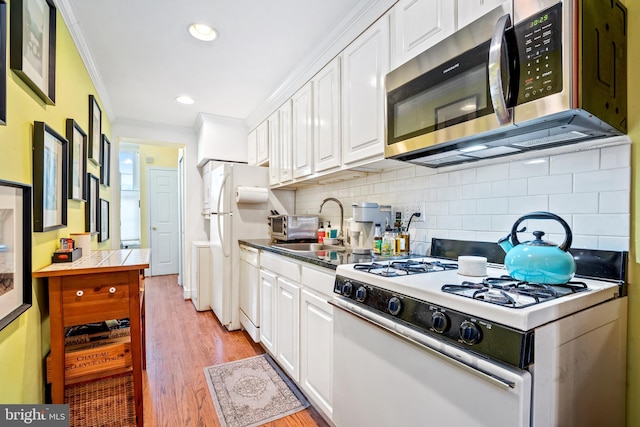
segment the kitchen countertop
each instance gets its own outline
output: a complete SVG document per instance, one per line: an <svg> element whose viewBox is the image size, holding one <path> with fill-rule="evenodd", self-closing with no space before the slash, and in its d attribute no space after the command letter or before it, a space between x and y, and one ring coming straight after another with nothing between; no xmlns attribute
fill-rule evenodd
<svg viewBox="0 0 640 427"><path fill-rule="evenodd" d="M345 251L327 251L291 252L271 245L276 242L270 239L249 239L247 240L239 240L239 243L248 246L263 250L322 267L329 268L335 270L338 265L364 262L379 261L387 261L397 259L405 259L412 255L408 255L389 257L375 256L359 254L353 254L348 246Z"/></svg>

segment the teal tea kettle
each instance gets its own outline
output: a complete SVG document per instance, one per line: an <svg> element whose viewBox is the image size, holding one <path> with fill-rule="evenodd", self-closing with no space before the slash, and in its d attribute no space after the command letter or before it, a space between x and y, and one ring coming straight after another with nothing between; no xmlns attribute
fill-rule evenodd
<svg viewBox="0 0 640 427"><path fill-rule="evenodd" d="M572 240L572 233L567 223L560 216L547 212L540 211L527 214L518 219L513 225L509 235L499 240L498 243L506 253L504 264L510 276L514 279L544 284L562 284L568 282L574 275L576 268L575 261L569 250ZM526 227L521 230L517 229L520 223L528 219L551 219L557 221L563 226L566 236L564 242L559 246L554 243L541 240L545 233L541 231L534 231L535 240L520 243L516 233L526 231Z"/></svg>

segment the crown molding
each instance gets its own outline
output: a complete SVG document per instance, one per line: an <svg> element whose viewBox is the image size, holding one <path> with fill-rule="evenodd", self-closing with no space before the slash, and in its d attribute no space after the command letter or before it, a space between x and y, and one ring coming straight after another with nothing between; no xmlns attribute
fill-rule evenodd
<svg viewBox="0 0 640 427"><path fill-rule="evenodd" d="M115 119L115 113L112 107L108 92L104 83L101 75L94 61L74 10L69 0L57 0L56 3L73 41L79 53L95 88L103 110L112 123Z"/></svg>

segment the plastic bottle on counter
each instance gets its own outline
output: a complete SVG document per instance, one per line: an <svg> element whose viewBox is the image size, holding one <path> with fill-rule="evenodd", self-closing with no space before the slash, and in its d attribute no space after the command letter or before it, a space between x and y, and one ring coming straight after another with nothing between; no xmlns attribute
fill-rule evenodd
<svg viewBox="0 0 640 427"><path fill-rule="evenodd" d="M373 241L373 249L375 254L381 254L382 241L381 226L380 224L375 224L374 238Z"/></svg>
<svg viewBox="0 0 640 427"><path fill-rule="evenodd" d="M332 230L331 225L329 220L327 223L327 227L325 233L325 237L330 238L331 238L331 232Z"/></svg>
<svg viewBox="0 0 640 427"><path fill-rule="evenodd" d="M381 256L393 256L395 247L395 238L392 232L388 229L384 234L382 239Z"/></svg>
<svg viewBox="0 0 640 427"><path fill-rule="evenodd" d="M323 243L324 239L324 238L326 235L324 227L322 222L319 222L319 228L317 234L318 239L318 243Z"/></svg>

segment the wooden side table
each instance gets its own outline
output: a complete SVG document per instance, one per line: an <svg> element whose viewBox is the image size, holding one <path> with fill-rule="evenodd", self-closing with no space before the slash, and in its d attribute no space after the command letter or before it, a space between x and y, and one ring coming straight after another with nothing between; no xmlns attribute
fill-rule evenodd
<svg viewBox="0 0 640 427"><path fill-rule="evenodd" d="M65 385L120 373L131 371L133 376L135 405L137 426L143 427L142 371L145 367L144 326L144 269L149 267L150 250L146 249L124 249L120 250L94 251L72 263L55 263L32 273L32 278L44 278L48 280L50 320L52 403L64 403L64 393ZM131 352L131 367L124 368L119 372L110 371L69 380L65 378L65 327L120 318L130 318Z"/></svg>

